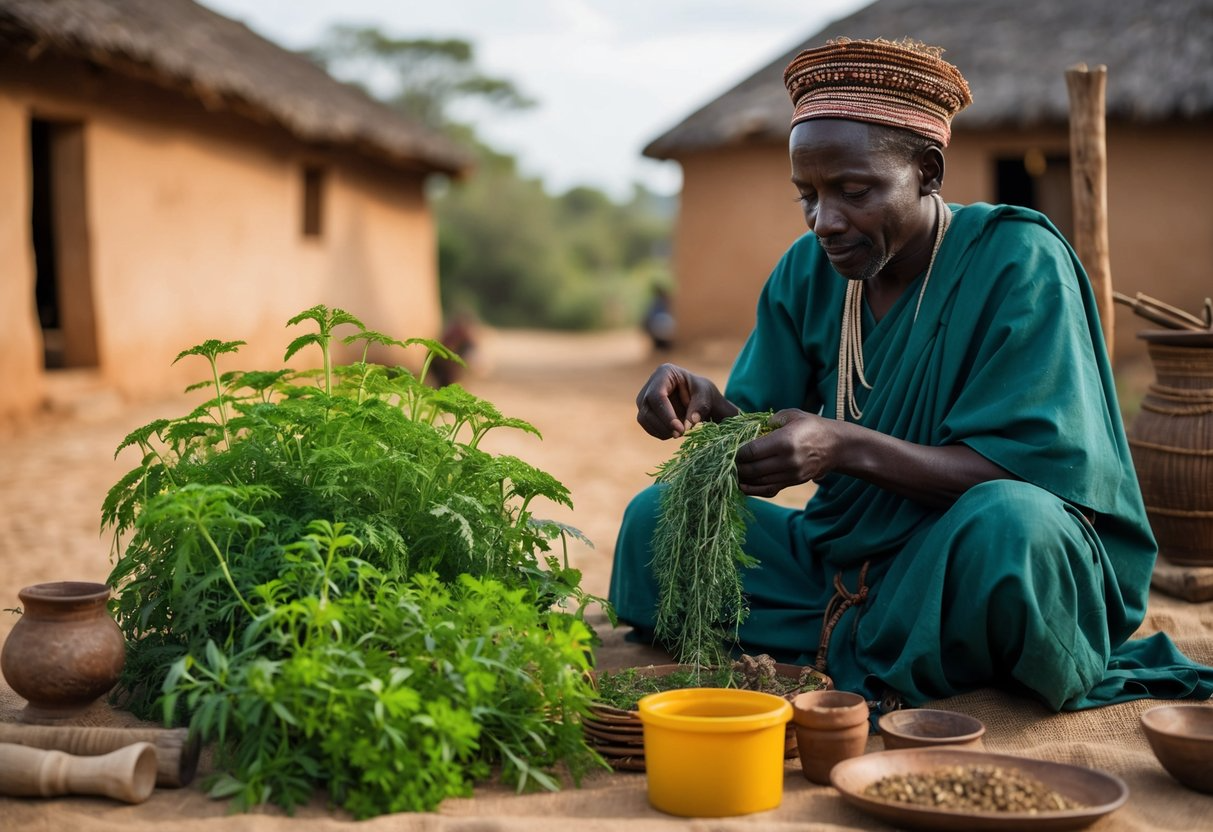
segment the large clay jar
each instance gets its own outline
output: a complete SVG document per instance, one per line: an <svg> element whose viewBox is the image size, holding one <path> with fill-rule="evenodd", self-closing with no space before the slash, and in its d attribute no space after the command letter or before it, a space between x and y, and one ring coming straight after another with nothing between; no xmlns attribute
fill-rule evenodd
<svg viewBox="0 0 1213 832"><path fill-rule="evenodd" d="M1139 334L1146 341L1157 379L1149 387L1129 433L1129 443L1150 525L1158 542L1161 556L1178 565L1213 566L1213 332L1146 331Z"/></svg>
<svg viewBox="0 0 1213 832"><path fill-rule="evenodd" d="M13 690L29 702L22 716L28 721L42 721L66 718L86 708L115 685L124 666L125 644L122 632L106 609L111 590L104 584L80 582L55 582L26 587L17 594L23 606L23 614L12 630L0 654L0 670Z"/></svg>
<svg viewBox="0 0 1213 832"><path fill-rule="evenodd" d="M792 700L793 716L799 756L805 777L812 782L829 786L831 769L838 763L864 753L869 733L869 710L866 700L858 694L835 690L822 690L800 694Z"/></svg>

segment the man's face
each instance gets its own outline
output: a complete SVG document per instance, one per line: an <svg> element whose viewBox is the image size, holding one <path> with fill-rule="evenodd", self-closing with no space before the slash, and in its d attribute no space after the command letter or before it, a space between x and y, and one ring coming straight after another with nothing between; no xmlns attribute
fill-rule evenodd
<svg viewBox="0 0 1213 832"><path fill-rule="evenodd" d="M799 192L807 227L817 236L834 269L848 279L869 280L894 263L909 241L922 231L920 175L915 161L876 147L874 131L866 123L834 119L814 119L796 124L790 135L791 180Z"/></svg>

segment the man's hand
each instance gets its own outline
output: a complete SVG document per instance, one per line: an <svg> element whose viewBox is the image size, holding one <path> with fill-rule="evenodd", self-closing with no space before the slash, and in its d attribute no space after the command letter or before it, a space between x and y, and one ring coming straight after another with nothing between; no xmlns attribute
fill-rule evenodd
<svg viewBox="0 0 1213 832"><path fill-rule="evenodd" d="M973 485L991 480L1016 477L963 444L928 446L907 442L852 423L825 418L799 410L781 410L769 420L775 430L740 447L736 457L739 482L744 494L770 498L785 488L820 479L834 472L862 479L922 504L946 509Z"/></svg>
<svg viewBox="0 0 1213 832"><path fill-rule="evenodd" d="M657 368L635 398L638 410L637 421L649 434L660 439L678 438L704 420L717 421L737 413L738 409L726 400L712 381L675 365L666 363Z"/></svg>
<svg viewBox="0 0 1213 832"><path fill-rule="evenodd" d="M742 446L736 456L738 477L743 493L754 496L771 497L783 489L821 478L834 468L833 458L838 439L835 428L838 423L797 409L787 409L774 414L770 420L773 431Z"/></svg>

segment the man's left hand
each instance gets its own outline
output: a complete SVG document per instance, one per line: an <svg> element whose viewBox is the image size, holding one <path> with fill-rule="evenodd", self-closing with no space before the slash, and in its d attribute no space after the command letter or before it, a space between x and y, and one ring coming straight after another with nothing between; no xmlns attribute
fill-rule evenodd
<svg viewBox="0 0 1213 832"><path fill-rule="evenodd" d="M769 421L774 430L740 447L736 457L737 470L742 492L751 496L772 497L785 488L820 479L833 469L834 452L838 441L835 428L837 423L798 409L786 409L775 413Z"/></svg>

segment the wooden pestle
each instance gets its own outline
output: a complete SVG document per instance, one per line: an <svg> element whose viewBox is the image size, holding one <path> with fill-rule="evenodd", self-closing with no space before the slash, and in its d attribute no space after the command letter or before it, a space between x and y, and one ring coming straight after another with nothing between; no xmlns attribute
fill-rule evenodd
<svg viewBox="0 0 1213 832"><path fill-rule="evenodd" d="M181 787L189 784L196 773L200 749L196 738L191 738L187 729L125 728L79 726L45 726L8 723L0 723L0 743L10 743L48 750L55 750L83 756L105 754L138 742L147 742L155 746L157 762L156 786L164 787Z"/></svg>
<svg viewBox="0 0 1213 832"><path fill-rule="evenodd" d="M59 751L41 749L10 743L0 743L0 794L12 796L45 797L71 794L100 795L130 803L141 803L150 796L155 786L156 768L156 749L151 743L139 742L100 756L78 756Z"/></svg>

